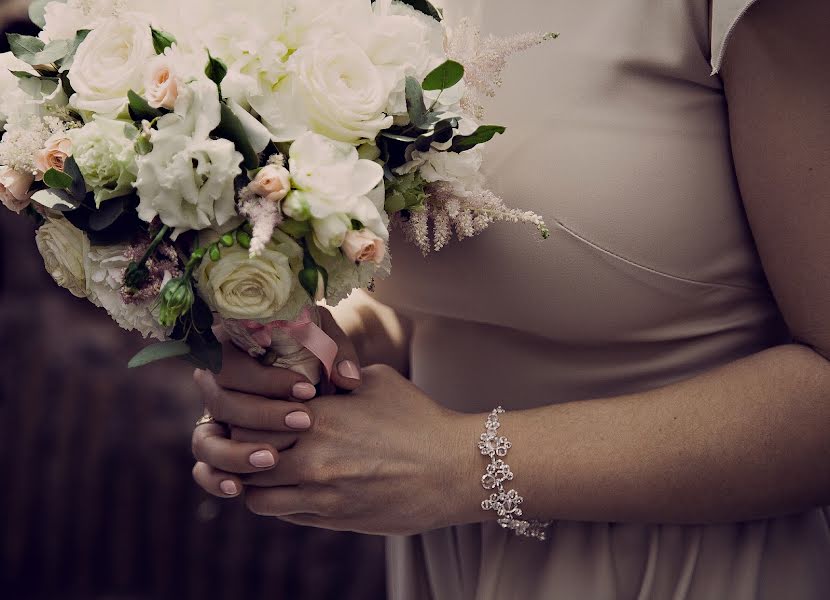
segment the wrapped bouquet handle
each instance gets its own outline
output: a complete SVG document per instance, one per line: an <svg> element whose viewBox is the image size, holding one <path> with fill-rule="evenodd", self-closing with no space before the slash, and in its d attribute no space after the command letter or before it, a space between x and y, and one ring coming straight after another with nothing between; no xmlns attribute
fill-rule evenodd
<svg viewBox="0 0 830 600"><path fill-rule="evenodd" d="M306 376L313 385L321 383L323 372L328 380L331 376L333 365L338 352L338 346L334 341L320 326L319 308L315 307L305 307L297 318L291 321L276 321L264 324L254 321L235 320L222 318L221 323L233 343L253 357L258 358L263 364L291 370Z"/></svg>

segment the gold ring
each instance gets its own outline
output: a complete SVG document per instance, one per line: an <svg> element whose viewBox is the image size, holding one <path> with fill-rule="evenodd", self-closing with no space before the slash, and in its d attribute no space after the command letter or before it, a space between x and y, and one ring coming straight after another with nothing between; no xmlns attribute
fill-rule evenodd
<svg viewBox="0 0 830 600"><path fill-rule="evenodd" d="M213 424L217 423L216 419L211 415L209 413L205 413L196 423L196 427L208 424Z"/></svg>

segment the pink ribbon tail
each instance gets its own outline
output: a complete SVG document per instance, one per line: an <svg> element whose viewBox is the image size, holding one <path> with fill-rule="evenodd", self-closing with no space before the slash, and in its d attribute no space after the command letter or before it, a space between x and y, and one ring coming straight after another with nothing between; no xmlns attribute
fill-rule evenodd
<svg viewBox="0 0 830 600"><path fill-rule="evenodd" d="M327 376L330 380L338 350L338 346L334 340L312 321L308 310L305 310L294 322L277 322L273 325L289 334L295 341L304 347L320 360L324 367Z"/></svg>

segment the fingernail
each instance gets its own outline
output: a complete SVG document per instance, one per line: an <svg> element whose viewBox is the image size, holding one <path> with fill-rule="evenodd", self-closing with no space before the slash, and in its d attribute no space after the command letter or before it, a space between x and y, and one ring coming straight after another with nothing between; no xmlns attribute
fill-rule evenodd
<svg viewBox="0 0 830 600"><path fill-rule="evenodd" d="M354 380L359 381L361 378L360 371L355 363L349 360L345 360L338 364L338 373L345 378Z"/></svg>
<svg viewBox="0 0 830 600"><path fill-rule="evenodd" d="M220 483L220 488L223 493L229 496L234 496L238 494L238 489L236 485L233 481L229 480L225 480Z"/></svg>
<svg viewBox="0 0 830 600"><path fill-rule="evenodd" d="M252 454L249 459L250 463L255 467L260 468L267 468L275 465L275 459L272 453L268 451L259 451Z"/></svg>
<svg viewBox="0 0 830 600"><path fill-rule="evenodd" d="M316 396L317 392L316 388L312 384L305 382L301 382L294 385L292 389L292 394L294 398L301 400L311 400Z"/></svg>
<svg viewBox="0 0 830 600"><path fill-rule="evenodd" d="M304 412L298 411L288 414L285 419L285 422L288 427L298 430L305 430L310 428L311 424L311 420L308 414Z"/></svg>

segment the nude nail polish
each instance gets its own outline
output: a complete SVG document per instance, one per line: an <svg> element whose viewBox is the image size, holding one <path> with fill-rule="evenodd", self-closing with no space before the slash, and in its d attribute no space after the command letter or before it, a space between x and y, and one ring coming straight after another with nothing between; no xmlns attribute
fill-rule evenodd
<svg viewBox="0 0 830 600"><path fill-rule="evenodd" d="M341 376L345 378L354 380L359 381L361 377L360 371L355 363L349 360L345 360L338 364L338 371Z"/></svg>
<svg viewBox="0 0 830 600"><path fill-rule="evenodd" d="M305 382L301 382L294 385L292 389L292 396L299 400L312 400L317 394L317 390L312 384Z"/></svg>
<svg viewBox="0 0 830 600"><path fill-rule="evenodd" d="M229 480L225 480L220 483L220 488L223 493L229 496L234 496L238 494L238 490L236 485L233 481Z"/></svg>
<svg viewBox="0 0 830 600"><path fill-rule="evenodd" d="M275 465L275 458L271 452L262 450L254 453L250 456L249 460L252 466L259 468L267 468Z"/></svg>
<svg viewBox="0 0 830 600"><path fill-rule="evenodd" d="M298 411L286 415L285 422L289 428L297 430L306 430L310 428L311 424L311 420L308 414L304 412Z"/></svg>

